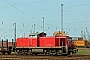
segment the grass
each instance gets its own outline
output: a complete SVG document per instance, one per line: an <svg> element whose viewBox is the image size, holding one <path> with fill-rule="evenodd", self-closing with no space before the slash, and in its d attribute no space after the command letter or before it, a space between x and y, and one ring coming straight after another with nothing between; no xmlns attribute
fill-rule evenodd
<svg viewBox="0 0 90 60"><path fill-rule="evenodd" d="M75 54L86 55L90 55L90 49L78 49L78 52Z"/></svg>

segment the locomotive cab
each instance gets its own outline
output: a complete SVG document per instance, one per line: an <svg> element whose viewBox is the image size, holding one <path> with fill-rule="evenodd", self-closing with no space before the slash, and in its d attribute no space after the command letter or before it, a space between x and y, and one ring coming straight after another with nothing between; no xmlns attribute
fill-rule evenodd
<svg viewBox="0 0 90 60"><path fill-rule="evenodd" d="M47 34L43 32L41 33L40 33L36 36L41 37L46 37Z"/></svg>

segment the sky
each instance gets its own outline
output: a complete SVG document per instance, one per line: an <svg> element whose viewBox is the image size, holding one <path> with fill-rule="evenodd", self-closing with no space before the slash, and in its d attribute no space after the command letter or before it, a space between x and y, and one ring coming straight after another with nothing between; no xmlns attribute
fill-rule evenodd
<svg viewBox="0 0 90 60"><path fill-rule="evenodd" d="M85 32L84 34L87 36L88 35L86 31L86 26L88 30L88 34L90 31L90 22L89 24L90 20L90 0L0 0L0 39L7 39L12 40L10 39L14 38L14 29L15 25L12 24L15 23L16 23L16 34L17 32L16 37L20 37L20 35L25 35L25 37L28 37L29 34L34 31L34 23L35 25L35 32L42 32L43 30L42 25L43 27L43 18L41 17L44 17L44 32L48 33L47 34L47 35L52 36L55 30L56 31L61 31L61 4L63 4L63 29L66 33L67 31L67 35L72 36L81 36L81 31Z"/></svg>

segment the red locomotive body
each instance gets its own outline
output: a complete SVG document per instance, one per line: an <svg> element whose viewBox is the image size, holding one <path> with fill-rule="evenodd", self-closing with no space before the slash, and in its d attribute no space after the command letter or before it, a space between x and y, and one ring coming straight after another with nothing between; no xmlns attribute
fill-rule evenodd
<svg viewBox="0 0 90 60"><path fill-rule="evenodd" d="M40 37L39 41L40 43L40 47L55 47L55 37Z"/></svg>
<svg viewBox="0 0 90 60"><path fill-rule="evenodd" d="M63 47L61 46L65 47L67 45L67 41L68 37L67 39L68 36L61 36L57 37L54 36L50 37L40 37L39 41L40 39L40 47Z"/></svg>
<svg viewBox="0 0 90 60"><path fill-rule="evenodd" d="M37 38L32 38L30 39L31 43L32 48L33 47L37 47ZM32 41L31 42L31 40L32 40Z"/></svg>
<svg viewBox="0 0 90 60"><path fill-rule="evenodd" d="M18 53L19 54L30 54L28 55L33 54L39 54L52 55L58 55L67 54L67 55L71 53L72 51L73 53L74 48L72 44L72 38L68 36L46 36L46 33L41 33L37 35L37 38L27 37L29 38L17 38L16 50Z"/></svg>
<svg viewBox="0 0 90 60"><path fill-rule="evenodd" d="M16 43L17 47L29 47L30 45L30 40L27 38L17 38L17 45Z"/></svg>
<svg viewBox="0 0 90 60"><path fill-rule="evenodd" d="M28 37L26 38L17 38L17 42L16 47L23 47L21 48L30 47L36 47L37 45L37 38L32 38Z"/></svg>
<svg viewBox="0 0 90 60"><path fill-rule="evenodd" d="M57 40L59 41L57 42L59 46L66 46L67 44L67 37L69 36L58 36L60 37L56 37L56 41Z"/></svg>

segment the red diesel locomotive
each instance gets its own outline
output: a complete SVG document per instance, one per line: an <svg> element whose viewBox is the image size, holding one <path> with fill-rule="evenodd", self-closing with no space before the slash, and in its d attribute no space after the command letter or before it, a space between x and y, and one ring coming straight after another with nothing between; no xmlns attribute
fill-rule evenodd
<svg viewBox="0 0 90 60"><path fill-rule="evenodd" d="M25 38L20 37L22 38L17 38L17 40L16 43L17 41L16 46L16 52L21 55L25 54L30 55L36 55L40 54L49 55L69 55L71 53L76 53L76 48L72 41L72 38L68 36L46 36L46 33L42 32L43 33L37 34L37 37L36 38L32 36L36 36L32 34L30 35L28 35L30 36L26 38L24 37Z"/></svg>

